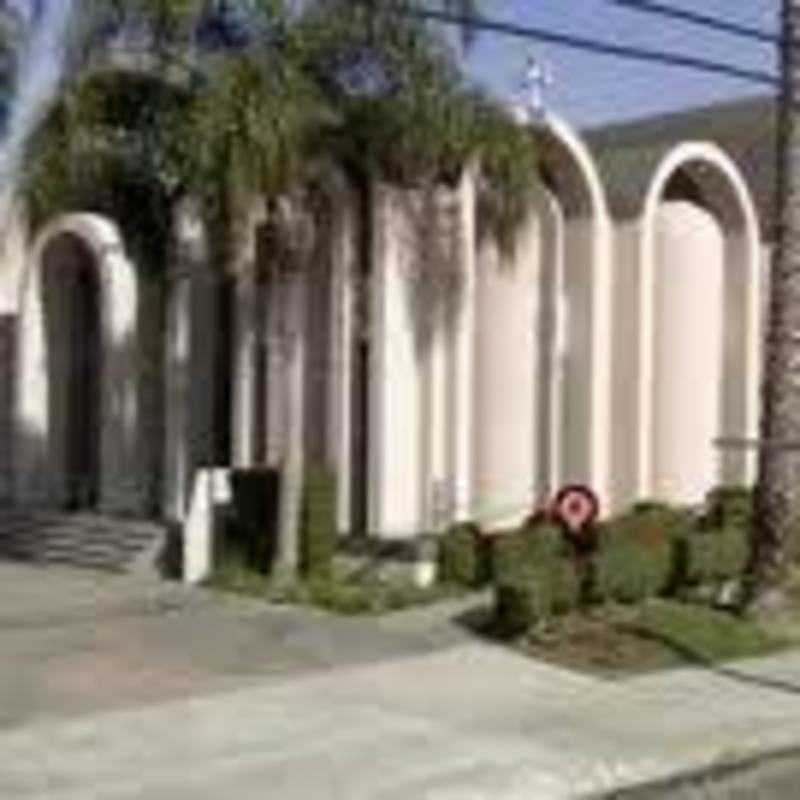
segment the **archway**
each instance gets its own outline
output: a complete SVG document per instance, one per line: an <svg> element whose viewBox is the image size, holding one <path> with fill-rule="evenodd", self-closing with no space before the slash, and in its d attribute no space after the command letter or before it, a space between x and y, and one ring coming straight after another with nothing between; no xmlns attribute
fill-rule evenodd
<svg viewBox="0 0 800 800"><path fill-rule="evenodd" d="M754 461L743 449L719 450L718 439L743 439L755 435L757 425L759 308L759 239L755 208L743 178L730 158L714 144L686 143L667 154L656 171L646 197L643 216L643 250L640 275L639 393L639 497L652 496L671 502L698 502L715 483L741 484L751 481Z"/></svg>
<svg viewBox="0 0 800 800"><path fill-rule="evenodd" d="M139 405L140 352L137 336L138 292L134 267L125 254L117 227L107 219L93 214L69 214L55 219L36 237L21 285L15 412L15 497L19 504L61 508L94 507L111 512L139 513L143 510L142 457Z"/></svg>
<svg viewBox="0 0 800 800"><path fill-rule="evenodd" d="M508 259L492 247L482 246L476 276L475 504L479 518L495 517L500 525L515 521L566 481L590 483L605 502L608 482L609 311L610 226L604 193L589 152L574 132L561 120L549 114L539 123L542 191L518 237L516 252Z"/></svg>
<svg viewBox="0 0 800 800"><path fill-rule="evenodd" d="M96 504L99 496L102 362L100 311L100 288L92 255L82 240L73 233L63 232L53 237L45 247L42 257L42 283L44 320L49 361L48 401L50 418L49 447L56 468L63 472L63 483L60 492L64 506L69 509L90 508Z"/></svg>

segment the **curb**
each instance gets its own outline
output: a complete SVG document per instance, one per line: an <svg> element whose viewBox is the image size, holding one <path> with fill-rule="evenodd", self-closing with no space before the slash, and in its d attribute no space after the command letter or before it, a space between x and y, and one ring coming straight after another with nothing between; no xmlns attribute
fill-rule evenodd
<svg viewBox="0 0 800 800"><path fill-rule="evenodd" d="M662 778L657 778L630 785L580 795L578 800L669 800L682 797L701 797L705 800L732 797L729 784L733 780L775 762L797 760L798 781L800 778L800 744L768 748L740 756L724 756L708 765L684 769ZM682 791L692 791L696 794L678 795ZM699 796L696 791L704 791Z"/></svg>

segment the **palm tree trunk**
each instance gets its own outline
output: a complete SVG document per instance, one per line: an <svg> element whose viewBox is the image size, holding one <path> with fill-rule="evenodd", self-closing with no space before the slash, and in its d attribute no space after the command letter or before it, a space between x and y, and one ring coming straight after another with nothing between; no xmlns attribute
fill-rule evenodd
<svg viewBox="0 0 800 800"><path fill-rule="evenodd" d="M753 592L749 599L757 601L779 597L781 583L785 575L800 499L800 452L793 447L800 441L800 126L798 120L800 97L800 0L782 0L781 92L778 129L777 198L777 233L771 279L770 310L766 356L758 482L755 497L755 514L751 540L751 558L748 571Z"/></svg>

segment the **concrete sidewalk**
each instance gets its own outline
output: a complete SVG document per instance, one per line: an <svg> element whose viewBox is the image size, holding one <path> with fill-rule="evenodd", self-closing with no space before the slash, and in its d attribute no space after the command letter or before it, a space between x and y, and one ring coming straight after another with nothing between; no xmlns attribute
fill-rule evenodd
<svg viewBox="0 0 800 800"><path fill-rule="evenodd" d="M759 751L800 742L800 699L794 686L800 671L798 655L738 666L736 676L687 670L611 684L537 664L489 646L470 644L433 654L331 671L260 687L64 721L34 724L0 736L0 797L7 798L263 798L344 799L376 798L567 798L665 777Z"/></svg>
<svg viewBox="0 0 800 800"><path fill-rule="evenodd" d="M93 576L64 574L51 584L49 572L33 600L16 599L32 626L10 616L11 600L0 607L0 798L241 798L387 799L560 798L584 796L704 769L719 763L800 745L800 652L736 664L723 670L683 669L616 682L603 681L538 663L496 646L476 641L451 620L453 608L425 609L376 619L343 619L297 609L276 609L253 603L222 603L214 595L153 588L145 603L133 584L94 591L94 620L86 619L79 595L92 584ZM784 797L752 789L751 794L673 794L682 797ZM61 621L53 624L58 590L75 599L62 607ZM774 781L774 775L752 769L741 782ZM163 613L165 592L175 605ZM795 786L793 767L783 777Z"/></svg>

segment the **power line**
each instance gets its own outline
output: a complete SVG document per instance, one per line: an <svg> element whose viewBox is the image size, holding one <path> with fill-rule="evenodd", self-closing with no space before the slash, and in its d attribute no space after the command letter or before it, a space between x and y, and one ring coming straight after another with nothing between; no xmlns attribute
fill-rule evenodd
<svg viewBox="0 0 800 800"><path fill-rule="evenodd" d="M713 73L774 87L779 85L779 79L770 73L746 69L720 62L708 61L691 56L603 42L535 27L496 20L477 15L404 7L395 7L397 13L446 24L477 29L514 37L547 42L568 48L575 49L632 60L652 62L709 73Z"/></svg>
<svg viewBox="0 0 800 800"><path fill-rule="evenodd" d="M666 4L649 0L609 0L614 4L632 11L675 19L737 36L748 38L771 44L780 44L782 39L779 35L765 30L727 21L720 18L674 7Z"/></svg>

